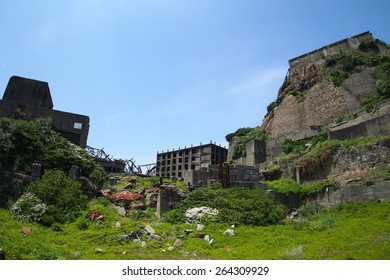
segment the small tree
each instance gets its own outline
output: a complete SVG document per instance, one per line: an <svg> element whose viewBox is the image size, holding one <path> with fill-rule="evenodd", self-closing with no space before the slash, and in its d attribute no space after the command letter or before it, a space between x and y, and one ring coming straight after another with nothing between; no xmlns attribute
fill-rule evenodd
<svg viewBox="0 0 390 280"><path fill-rule="evenodd" d="M71 179L63 172L59 170L47 170L39 181L34 182L27 187L27 191L33 193L47 205L47 210L42 219L42 223L46 225L50 225L54 223L62 223L71 222L75 220L81 212L81 211L85 209L87 202L87 197L82 192L80 183Z"/></svg>

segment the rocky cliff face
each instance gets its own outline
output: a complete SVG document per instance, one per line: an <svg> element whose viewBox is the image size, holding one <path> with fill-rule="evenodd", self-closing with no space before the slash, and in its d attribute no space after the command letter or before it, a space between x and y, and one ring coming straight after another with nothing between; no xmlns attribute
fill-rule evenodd
<svg viewBox="0 0 390 280"><path fill-rule="evenodd" d="M325 129L327 125L335 122L342 116L355 111L362 107L367 100L378 95L377 88L377 79L374 74L380 65L374 61L364 61L370 59L388 59L389 53L389 47L381 46L374 52L365 52L358 49L352 51L348 56L334 59L344 59L349 61L334 61L329 64L329 56L322 56L312 61L302 64L298 67L290 68L284 82L280 88L278 94L277 101L268 108L268 115L263 119L262 127L271 138L286 137L296 140L317 134L319 130ZM331 75L336 74L345 75L339 84L335 83Z"/></svg>
<svg viewBox="0 0 390 280"><path fill-rule="evenodd" d="M339 87L334 86L332 82L327 79L326 74L326 68L324 65L324 59L307 66L301 75L294 73L289 73L279 91L278 95L279 105L274 108L265 118L262 125L263 129L273 138L283 136L300 131L308 131L309 135L311 130L315 131L329 124L334 122L341 116L354 111L361 107L365 99L364 96L376 95L375 81L373 77L374 67L363 67L358 73L354 73ZM302 134L302 139L306 136Z"/></svg>

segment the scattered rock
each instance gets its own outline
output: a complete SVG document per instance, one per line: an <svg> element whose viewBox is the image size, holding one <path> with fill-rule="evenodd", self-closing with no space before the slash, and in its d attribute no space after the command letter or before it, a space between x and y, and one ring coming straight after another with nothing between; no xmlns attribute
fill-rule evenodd
<svg viewBox="0 0 390 280"><path fill-rule="evenodd" d="M132 241L138 244L143 248L147 247L146 246L146 242L144 241L139 240L141 239L135 239Z"/></svg>
<svg viewBox="0 0 390 280"><path fill-rule="evenodd" d="M224 233L224 235L228 237L232 237L236 235L235 234L233 229L227 229Z"/></svg>
<svg viewBox="0 0 390 280"><path fill-rule="evenodd" d="M182 241L179 239L177 239L174 244L175 247L182 247L183 245Z"/></svg>
<svg viewBox="0 0 390 280"><path fill-rule="evenodd" d="M21 232L26 236L28 235L32 232L32 228L30 227L24 226L21 228Z"/></svg>
<svg viewBox="0 0 390 280"><path fill-rule="evenodd" d="M175 249L175 247L171 246L169 248L168 246L168 251L174 251Z"/></svg>
<svg viewBox="0 0 390 280"><path fill-rule="evenodd" d="M96 221L104 221L105 217L98 212L99 211L94 210L91 215L90 218L90 220L91 222Z"/></svg>
<svg viewBox="0 0 390 280"><path fill-rule="evenodd" d="M202 232L204 229L204 225L200 224L198 224L197 227L197 231Z"/></svg>
<svg viewBox="0 0 390 280"><path fill-rule="evenodd" d="M154 229L149 225L146 225L145 230L148 234L155 234L156 233Z"/></svg>
<svg viewBox="0 0 390 280"><path fill-rule="evenodd" d="M200 223L203 216L211 217L212 216L217 216L219 212L217 209L213 209L208 207L198 207L196 208L192 208L187 210L185 214L185 218L187 223Z"/></svg>
<svg viewBox="0 0 390 280"><path fill-rule="evenodd" d="M81 257L81 253L79 252L74 252L73 255L75 259L80 259Z"/></svg>
<svg viewBox="0 0 390 280"><path fill-rule="evenodd" d="M122 241L126 242L130 240L130 236L126 234L122 235L114 235L113 238L120 239Z"/></svg>
<svg viewBox="0 0 390 280"><path fill-rule="evenodd" d="M158 235L156 234L150 234L150 238L152 238L152 239L161 241L162 238Z"/></svg>
<svg viewBox="0 0 390 280"><path fill-rule="evenodd" d="M134 209L145 210L146 208L144 203L142 202L144 201L137 200L139 201L135 201L131 202L131 207Z"/></svg>
<svg viewBox="0 0 390 280"><path fill-rule="evenodd" d="M183 231L187 234L193 233L193 230L187 229Z"/></svg>
<svg viewBox="0 0 390 280"><path fill-rule="evenodd" d="M136 184L137 180L137 178L135 177L130 177L129 179L128 177L128 182L134 184Z"/></svg>
<svg viewBox="0 0 390 280"><path fill-rule="evenodd" d="M298 210L296 208L292 208L291 210L290 208L287 214L287 219L290 220L297 219L299 216Z"/></svg>
<svg viewBox="0 0 390 280"><path fill-rule="evenodd" d="M114 227L118 228L119 226L120 228L121 224L118 220L114 225Z"/></svg>
<svg viewBox="0 0 390 280"><path fill-rule="evenodd" d="M120 206L115 205L113 206L116 211L118 215L122 216L126 216L126 210L125 208Z"/></svg>
<svg viewBox="0 0 390 280"><path fill-rule="evenodd" d="M134 239L139 239L136 233L132 231L129 233L128 234L129 238Z"/></svg>
<svg viewBox="0 0 390 280"><path fill-rule="evenodd" d="M102 254L106 252L104 250L100 248L96 248L94 252L97 254Z"/></svg>
<svg viewBox="0 0 390 280"><path fill-rule="evenodd" d="M111 176L113 177L109 177L108 179L111 184L116 184L123 179L121 178L123 177L117 176Z"/></svg>
<svg viewBox="0 0 390 280"><path fill-rule="evenodd" d="M103 197L109 198L112 194L111 190L109 189L103 189L99 192L103 195Z"/></svg>
<svg viewBox="0 0 390 280"><path fill-rule="evenodd" d="M210 236L209 235L205 235L203 239L208 242L210 241Z"/></svg>

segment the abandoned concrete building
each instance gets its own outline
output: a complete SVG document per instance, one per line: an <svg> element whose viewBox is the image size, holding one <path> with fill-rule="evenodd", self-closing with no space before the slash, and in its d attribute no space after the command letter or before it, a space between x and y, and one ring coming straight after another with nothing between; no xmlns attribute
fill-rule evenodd
<svg viewBox="0 0 390 280"><path fill-rule="evenodd" d="M41 117L51 117L53 122L54 129L71 142L83 148L86 148L89 129L89 117L83 115L55 110L52 108L54 107L48 83L41 81L15 76L12 76L9 81L4 93L3 98L0 102L0 117L10 117L23 118L28 120L32 120Z"/></svg>
<svg viewBox="0 0 390 280"><path fill-rule="evenodd" d="M156 169L156 175L167 178L173 177L184 178L184 172L188 170L199 170L206 169L212 165L217 165L224 162L226 160L228 151L226 148L219 146L211 142L208 144L201 144L198 146L192 146L187 148L169 151L157 153Z"/></svg>

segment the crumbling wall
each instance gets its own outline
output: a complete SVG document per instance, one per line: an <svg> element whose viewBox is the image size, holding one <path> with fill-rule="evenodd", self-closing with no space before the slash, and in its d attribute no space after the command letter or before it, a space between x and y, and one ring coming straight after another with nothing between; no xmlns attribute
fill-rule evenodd
<svg viewBox="0 0 390 280"><path fill-rule="evenodd" d="M179 203L184 199L185 195L176 188L171 186L161 186L159 190L157 201L157 206L156 213L157 217L161 218L162 214L163 214L174 208L175 205Z"/></svg>
<svg viewBox="0 0 390 280"><path fill-rule="evenodd" d="M311 195L306 197L303 202L304 204L313 205L319 205L327 207L332 207L336 205L341 202L358 202L373 201L390 200L390 177L386 177L365 182L345 181L339 182L333 186L330 186L323 190Z"/></svg>

